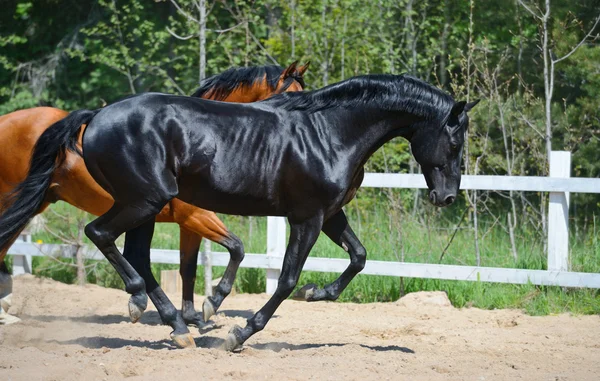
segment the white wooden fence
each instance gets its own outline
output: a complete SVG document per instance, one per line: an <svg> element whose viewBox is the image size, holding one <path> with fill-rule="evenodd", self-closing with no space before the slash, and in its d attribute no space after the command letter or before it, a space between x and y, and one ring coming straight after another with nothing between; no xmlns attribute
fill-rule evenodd
<svg viewBox="0 0 600 381"><path fill-rule="evenodd" d="M569 193L600 193L600 178L570 178L571 152L554 151L551 156L550 177L506 176L463 176L460 189L480 190L550 192L550 203L548 211L548 270L535 270L397 262L368 260L362 274L455 280L494 282L520 284L552 285L568 287L577 287L600 288L600 274L569 272L568 226ZM267 270L267 293L272 294L276 287L286 246L286 224L283 217L267 217L267 254L247 254L240 267L263 268ZM31 271L31 256L42 255L56 255L71 256L69 245L36 244L22 241L14 244L9 250L9 254L15 256L13 272L17 274ZM415 188L427 188L423 176L414 174L380 174L368 173L365 177L362 187ZM308 258L303 270L341 273L349 265L349 259ZM154 263L179 264L179 251L152 249L151 258ZM211 252L212 266L226 266L229 259L229 253ZM85 253L88 258L103 259L102 254L91 248ZM207 256L200 256L199 265L203 265Z"/></svg>

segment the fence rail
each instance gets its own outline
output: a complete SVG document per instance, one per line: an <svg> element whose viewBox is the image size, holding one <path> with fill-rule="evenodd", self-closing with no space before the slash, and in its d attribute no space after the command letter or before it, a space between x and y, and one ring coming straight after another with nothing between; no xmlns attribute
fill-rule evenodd
<svg viewBox="0 0 600 381"><path fill-rule="evenodd" d="M568 221L569 193L600 193L600 178L569 178L570 170L570 152L555 152L551 155L550 177L502 176L462 176L461 189L482 190L550 192L550 203L548 211L548 270L535 270L397 262L368 260L362 274L389 276L524 284L549 285L572 287L600 288L600 274L573 272L569 271L568 234ZM240 267L267 269L267 293L273 293L276 287L286 246L286 223L282 217L267 217L267 254L247 254ZM16 242L9 250L9 255L15 255L15 263L13 272L17 274L31 271L31 257L45 255L73 256L73 250L69 245L35 244L30 242ZM363 186L370 187L413 188L427 188L422 175L400 174L378 174L370 173L365 175ZM308 258L303 270L340 273L345 270L349 263L349 259L318 258ZM174 250L151 249L151 261L156 263L179 264L179 252ZM210 252L209 256L200 256L198 262L201 266L207 260L211 261L213 266L227 266L230 254L222 252ZM93 259L103 259L103 255L91 247L85 250L85 257Z"/></svg>

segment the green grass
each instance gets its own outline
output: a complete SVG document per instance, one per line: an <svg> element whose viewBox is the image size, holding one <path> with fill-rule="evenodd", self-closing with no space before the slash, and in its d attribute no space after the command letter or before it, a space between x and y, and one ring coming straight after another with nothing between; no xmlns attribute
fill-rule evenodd
<svg viewBox="0 0 600 381"><path fill-rule="evenodd" d="M503 308L519 308L534 316L566 312L578 314L600 314L600 294L595 290L474 282L358 275L340 297L340 302L384 302L397 300L404 293L426 290L430 291L439 290L446 291L452 303L457 307L475 307L488 309ZM357 210L350 208L347 212L355 231L367 249L369 260L399 261L403 250L405 262L426 263L440 263L439 258L451 235L457 220L450 211L426 213L424 224L410 217L394 218L394 212L373 206L369 212L362 211L359 217ZM538 269L546 269L546 256L540 236L527 229L517 231L518 260L513 258L507 232L491 223L481 223L480 230L481 266ZM585 235L571 238L571 262L573 271L600 273L600 230L595 227ZM264 253L266 249L266 218L252 218L233 216L221 216L226 225L241 238L248 253ZM441 264L476 265L473 230L463 228L470 224L465 220L445 254ZM242 269L238 273L235 286L239 293L258 293L265 291L265 271L260 269ZM69 283L75 282L75 268L61 266L48 259L36 257L34 264L35 273ZM157 224L152 247L167 249L178 249L179 241L178 225L173 224ZM88 281L110 287L122 288L122 282L106 261L96 265L88 277ZM314 257L347 258L347 254L322 234L310 254ZM302 272L299 287L309 282L323 285L333 281L340 274L312 272ZM162 269L179 269L176 265L153 264L152 268L158 279ZM203 293L203 268L199 266L196 288L196 292ZM55 240L47 234L38 234L33 237L48 242ZM214 278L222 276L224 268L215 266L213 273ZM71 209L63 205L55 205L59 213L66 213ZM216 251L225 251L222 247L213 243L211 248Z"/></svg>

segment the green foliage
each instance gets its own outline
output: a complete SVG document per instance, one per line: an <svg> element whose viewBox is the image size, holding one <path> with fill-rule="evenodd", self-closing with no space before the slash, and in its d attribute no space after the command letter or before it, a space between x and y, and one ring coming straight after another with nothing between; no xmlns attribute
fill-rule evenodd
<svg viewBox="0 0 600 381"><path fill-rule="evenodd" d="M483 99L472 113L465 156L465 172L492 175L547 175L548 167L544 143L545 109L543 69L538 22L516 1L445 1L271 0L207 1L206 74L213 75L233 66L278 63L285 66L296 59L313 62L305 77L309 90L353 76L370 73L410 73L449 91L458 99ZM44 104L69 110L99 107L133 93L148 91L189 94L198 86L200 52L198 10L193 0L178 0L179 10L169 1L119 0L4 0L0 14L0 114ZM458 223L462 225L444 257L443 263L475 264L473 233L475 206L478 214L482 265L544 269L544 194L483 192L462 194L454 207L436 211L423 203L423 192L411 190L365 189L346 210L370 252L370 258L435 263ZM573 151L573 176L600 177L600 44L590 40L567 59L556 65L554 97L550 108L554 149ZM404 290L445 289L456 306L505 307L523 308L534 314L566 310L585 313L598 310L598 299L592 292L523 286L404 279ZM600 200L599 194L575 194L570 197L573 233L572 264L577 271L600 271L597 217ZM552 0L550 39L554 55L565 55L581 40L600 11L597 2ZM382 147L366 164L367 171L418 173L408 142L396 139ZM341 300L366 301L395 300L401 293L400 283L395 278L358 276ZM248 252L265 252L265 219L225 216L226 225L242 238ZM235 285L241 292L258 292L264 289L264 270L242 269ZM121 281L109 265L89 263L88 281L121 288ZM75 270L51 260L36 260L37 272L71 283ZM156 232L152 246L178 249L178 226L163 224ZM52 213L70 214L72 210L57 203L45 214L51 227L73 234L72 220L58 220ZM344 257L345 253L326 240L319 239L313 255ZM512 258L506 220L508 211L515 213L517 261ZM306 273L301 281L321 283L333 280L336 274ZM37 237L50 243L58 238L42 232ZM155 271L176 266L154 265ZM215 268L214 277L222 275L222 269ZM202 291L201 276L196 289Z"/></svg>

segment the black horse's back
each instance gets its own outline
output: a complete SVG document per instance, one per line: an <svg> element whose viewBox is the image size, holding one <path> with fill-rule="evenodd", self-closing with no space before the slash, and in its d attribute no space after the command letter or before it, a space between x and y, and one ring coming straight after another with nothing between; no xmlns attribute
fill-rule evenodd
<svg viewBox="0 0 600 381"><path fill-rule="evenodd" d="M153 93L128 98L104 108L87 128L83 139L84 157L88 170L101 186L119 202L128 203L148 196L146 189L155 189L157 199L166 195L176 196L183 201L218 212L245 215L281 215L285 202L297 202L307 198L300 183L296 188L299 193L284 199L278 196L283 181L289 187L295 182L309 181L319 169L306 160L307 145L314 145L319 136L313 132L299 142L297 137L308 133L292 120L283 120L275 110L262 103L254 106L209 101L200 99ZM282 167L294 167L283 172Z"/></svg>

